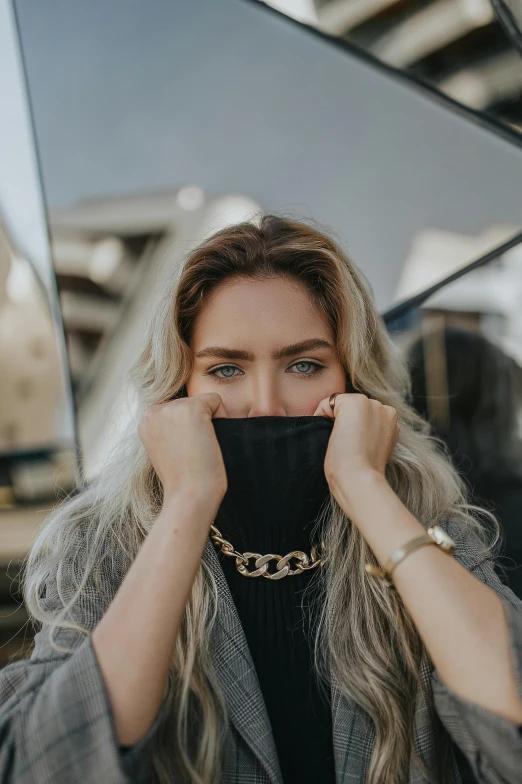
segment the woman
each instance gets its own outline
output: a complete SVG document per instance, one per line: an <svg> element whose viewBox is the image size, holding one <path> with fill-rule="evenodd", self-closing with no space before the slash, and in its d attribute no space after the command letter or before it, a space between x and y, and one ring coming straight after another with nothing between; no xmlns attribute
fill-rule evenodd
<svg viewBox="0 0 522 784"><path fill-rule="evenodd" d="M155 310L143 350L132 372L140 397L139 415L95 483L51 513L25 564L24 598L33 617L42 622L31 660L11 664L0 673L0 782L13 782L256 782L308 781L309 753L316 782L458 782L450 736L468 757L481 782L518 782L522 756L522 604L496 578L480 527L467 508L458 476L425 435L425 424L404 402L408 376L391 344L359 273L333 241L307 224L266 215L259 222L226 227L192 251ZM276 696L255 645L267 634L283 670L282 693ZM437 523L455 540L455 558L437 546L410 545ZM261 534L252 521L264 523L290 551L254 551ZM286 585L304 601L299 619L290 593L283 602L289 625L280 619L282 604L277 591ZM314 749L296 736L310 721L319 737ZM315 673L308 673L301 643L308 634ZM301 677L295 705L286 703L285 678L293 690ZM284 542L286 511L298 542ZM284 649L293 630L299 629L295 656ZM257 591L245 604L238 586ZM258 618L248 621L246 610L258 607Z"/></svg>

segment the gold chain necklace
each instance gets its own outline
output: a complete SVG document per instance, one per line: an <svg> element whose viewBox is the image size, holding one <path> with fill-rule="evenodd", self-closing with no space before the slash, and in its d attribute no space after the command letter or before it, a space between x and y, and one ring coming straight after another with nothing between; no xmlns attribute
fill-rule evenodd
<svg viewBox="0 0 522 784"><path fill-rule="evenodd" d="M257 553L247 552L242 554L236 551L231 543L225 539L217 527L211 525L211 533L210 537L216 546L220 547L223 555L236 558L236 568L244 577L262 577L273 580L279 580L286 576L294 576L308 570L315 569L322 564L321 554L324 550L324 544L322 548L316 545L312 547L310 557L305 552L296 550L284 556L273 554L262 555ZM268 572L268 565L271 560L275 561L276 572ZM250 572L247 567L250 559L255 559L254 563L255 569ZM292 570L289 563L293 558L298 562Z"/></svg>

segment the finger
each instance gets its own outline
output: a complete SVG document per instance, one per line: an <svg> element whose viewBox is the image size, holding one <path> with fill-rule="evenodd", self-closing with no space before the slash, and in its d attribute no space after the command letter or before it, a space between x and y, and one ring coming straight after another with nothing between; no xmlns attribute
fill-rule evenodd
<svg viewBox="0 0 522 784"><path fill-rule="evenodd" d="M213 418L228 418L228 415L224 406L223 402L221 402L216 412L214 413Z"/></svg>
<svg viewBox="0 0 522 784"><path fill-rule="evenodd" d="M215 392L210 392L206 393L202 393L198 395L206 411L210 414L211 418L219 416L227 416L221 396Z"/></svg>
<svg viewBox="0 0 522 784"><path fill-rule="evenodd" d="M332 419L335 419L335 408L337 405L337 410L340 403L340 397L346 397L346 393L342 393L338 392L334 400L334 407L331 406L330 401L330 396L321 400L317 407L316 411L314 412L314 416L317 415L325 416Z"/></svg>
<svg viewBox="0 0 522 784"><path fill-rule="evenodd" d="M323 398L318 405L313 415L314 416L324 416L331 419L335 419L335 415L329 403L329 398Z"/></svg>

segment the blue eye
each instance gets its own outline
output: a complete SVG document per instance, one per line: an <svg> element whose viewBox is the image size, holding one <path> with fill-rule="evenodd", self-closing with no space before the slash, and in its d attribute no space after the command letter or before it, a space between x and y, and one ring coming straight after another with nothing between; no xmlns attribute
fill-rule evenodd
<svg viewBox="0 0 522 784"><path fill-rule="evenodd" d="M225 380L233 377L233 374L221 376L217 376L218 371L237 370L239 369L234 366L230 365L225 365L206 372L205 375L212 375L221 380Z"/></svg>
<svg viewBox="0 0 522 784"><path fill-rule="evenodd" d="M299 365L305 365L309 366L314 369L310 372L299 372L300 375L314 375L324 369L324 366L320 365L317 363L309 361L300 361L294 364L295 368Z"/></svg>

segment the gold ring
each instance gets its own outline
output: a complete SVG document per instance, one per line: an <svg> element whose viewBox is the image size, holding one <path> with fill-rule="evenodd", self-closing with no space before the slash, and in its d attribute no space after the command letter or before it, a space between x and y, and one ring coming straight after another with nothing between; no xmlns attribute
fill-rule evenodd
<svg viewBox="0 0 522 784"><path fill-rule="evenodd" d="M335 404L335 400L338 395L342 393L339 392L335 392L337 393L332 393L329 397L329 404L331 408L331 409L334 413Z"/></svg>

